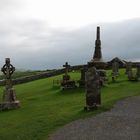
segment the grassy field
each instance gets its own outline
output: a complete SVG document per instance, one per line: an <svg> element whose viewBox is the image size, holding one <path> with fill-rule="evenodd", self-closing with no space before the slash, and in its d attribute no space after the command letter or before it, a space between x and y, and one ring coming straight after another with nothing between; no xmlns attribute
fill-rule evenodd
<svg viewBox="0 0 140 140"><path fill-rule="evenodd" d="M92 116L96 114L107 110L111 108L116 101L130 96L140 95L140 82L131 82L127 81L127 77L124 75L124 71L121 69L121 73L116 82L112 84L110 76L108 83L102 88L102 106L97 110L93 112L86 112L83 110L85 103L85 93L84 89L79 88L66 91L62 91L58 86L53 86L52 81L55 79L61 79L62 75L35 81L15 86L16 91L18 99L21 101L21 108L15 110L0 112L0 140L47 140L48 136L57 129L66 124L77 119ZM71 73L72 79L79 79L81 73L75 72L76 73ZM0 94L2 97L3 88L2 86L0 89ZM110 75L110 71L108 71L108 75Z"/></svg>
<svg viewBox="0 0 140 140"><path fill-rule="evenodd" d="M22 77L34 75L38 74L42 72L45 72L43 71L36 71L28 70L22 71L18 70L20 71L16 70L13 74L12 76L13 78L14 79ZM0 73L0 80L4 79L5 77L3 73L1 71Z"/></svg>

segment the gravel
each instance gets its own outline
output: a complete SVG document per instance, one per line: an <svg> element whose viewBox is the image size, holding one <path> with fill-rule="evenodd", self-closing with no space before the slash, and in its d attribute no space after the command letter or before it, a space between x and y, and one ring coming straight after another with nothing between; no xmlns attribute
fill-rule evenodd
<svg viewBox="0 0 140 140"><path fill-rule="evenodd" d="M124 100L120 101L115 104L114 108L107 112L99 114L93 117L85 119L81 119L70 123L65 126L57 131L49 137L49 140L140 140L140 96L135 96L137 97L130 97Z"/></svg>

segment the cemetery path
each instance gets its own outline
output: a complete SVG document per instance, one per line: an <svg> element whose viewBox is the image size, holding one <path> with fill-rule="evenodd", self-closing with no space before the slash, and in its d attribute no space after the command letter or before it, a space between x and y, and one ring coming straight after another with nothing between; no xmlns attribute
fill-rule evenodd
<svg viewBox="0 0 140 140"><path fill-rule="evenodd" d="M130 97L124 100L120 101L117 102L114 106L114 108L107 112L102 113L90 118L77 120L65 126L57 131L49 137L49 140L140 140L140 96L135 96L137 97Z"/></svg>

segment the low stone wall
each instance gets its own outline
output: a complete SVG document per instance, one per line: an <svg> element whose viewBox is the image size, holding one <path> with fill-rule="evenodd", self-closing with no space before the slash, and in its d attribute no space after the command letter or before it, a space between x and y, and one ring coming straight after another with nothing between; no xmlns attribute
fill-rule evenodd
<svg viewBox="0 0 140 140"><path fill-rule="evenodd" d="M28 82L36 80L50 77L62 74L66 71L65 70L64 68L62 69L54 70L46 72L45 72L38 74L24 77L15 79L13 79L13 84L19 84ZM85 65L79 65L71 66L69 70L69 71L78 70L79 70L84 67L87 67L86 63ZM140 66L140 62L133 62L133 67L135 67ZM0 82L0 86L6 85L5 84L5 80L1 80ZM108 70L106 69L110 69L113 67L111 66L107 63L107 65L105 69ZM121 66L120 68L125 68L125 66Z"/></svg>
<svg viewBox="0 0 140 140"><path fill-rule="evenodd" d="M28 82L36 80L50 77L55 76L61 74L63 74L65 71L65 69L57 69L59 70L55 70L50 72L44 72L39 74L28 76L15 79L12 80L14 85L17 84L25 83ZM0 83L1 86L5 85L5 80L1 80Z"/></svg>

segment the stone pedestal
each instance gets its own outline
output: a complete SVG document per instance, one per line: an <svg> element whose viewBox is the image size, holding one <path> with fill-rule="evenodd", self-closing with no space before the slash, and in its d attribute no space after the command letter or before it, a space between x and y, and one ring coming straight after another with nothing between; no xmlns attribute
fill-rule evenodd
<svg viewBox="0 0 140 140"><path fill-rule="evenodd" d="M61 84L63 90L68 89L72 89L77 87L75 81L71 80L67 80L69 81L63 81Z"/></svg>
<svg viewBox="0 0 140 140"><path fill-rule="evenodd" d="M0 111L7 110L15 109L20 107L20 103L17 99L16 101L10 102L4 102L0 103Z"/></svg>
<svg viewBox="0 0 140 140"><path fill-rule="evenodd" d="M68 89L76 88L76 84L75 81L71 80L70 81L70 76L68 75L63 75L63 82L62 80L61 85L63 90Z"/></svg>
<svg viewBox="0 0 140 140"><path fill-rule="evenodd" d="M15 91L12 87L11 89L5 89L4 92L3 97L3 101L4 102L0 103L0 111L12 109L16 109L16 108L20 107L20 103L17 99L16 101L16 96Z"/></svg>

